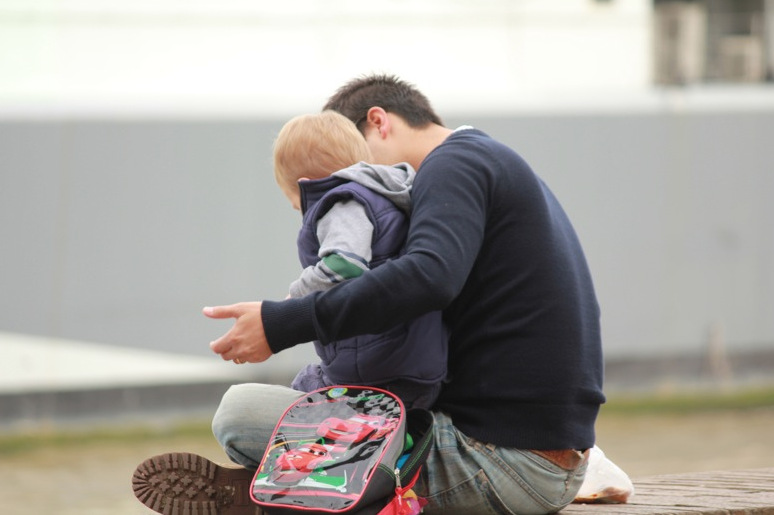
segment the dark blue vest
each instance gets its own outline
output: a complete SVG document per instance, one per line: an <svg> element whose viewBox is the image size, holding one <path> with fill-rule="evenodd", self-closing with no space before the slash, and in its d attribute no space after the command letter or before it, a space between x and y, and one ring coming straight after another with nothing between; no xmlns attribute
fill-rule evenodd
<svg viewBox="0 0 774 515"><path fill-rule="evenodd" d="M341 384L367 384L376 385L400 379L405 379L422 383L437 383L446 377L448 333L442 322L441 312L432 312L407 323L401 324L384 333L359 336L323 345L318 340L314 343L323 371L331 381ZM371 269L402 253L408 228L408 215L399 209L388 199L360 184L333 176L323 179L300 182L303 224L298 237L298 253L303 268L317 264L320 243L316 235L317 223L335 203L353 199L363 205L373 226Z"/></svg>

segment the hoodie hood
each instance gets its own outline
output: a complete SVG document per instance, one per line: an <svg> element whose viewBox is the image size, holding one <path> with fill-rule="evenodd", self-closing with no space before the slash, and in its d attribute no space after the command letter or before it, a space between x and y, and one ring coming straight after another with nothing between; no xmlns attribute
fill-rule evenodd
<svg viewBox="0 0 774 515"><path fill-rule="evenodd" d="M332 176L355 182L379 194L388 199L398 208L410 215L411 205L410 192L416 172L408 163L400 163L392 166L371 164L362 162L356 164L332 174Z"/></svg>

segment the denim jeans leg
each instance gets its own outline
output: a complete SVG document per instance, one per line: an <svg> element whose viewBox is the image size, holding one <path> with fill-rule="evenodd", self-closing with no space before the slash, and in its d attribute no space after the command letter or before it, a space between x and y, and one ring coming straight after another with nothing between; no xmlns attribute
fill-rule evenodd
<svg viewBox="0 0 774 515"><path fill-rule="evenodd" d="M212 421L213 434L231 460L250 469L257 469L277 423L289 406L304 394L304 393L283 386L252 383L231 386L224 395Z"/></svg>
<svg viewBox="0 0 774 515"><path fill-rule="evenodd" d="M478 441L459 432L446 414L436 412L434 429L436 441L416 487L417 493L429 501L424 513L449 515L476 514L539 515L557 512L572 501L582 482L585 471L585 463L574 470L565 470L547 460L528 451L494 446Z"/></svg>

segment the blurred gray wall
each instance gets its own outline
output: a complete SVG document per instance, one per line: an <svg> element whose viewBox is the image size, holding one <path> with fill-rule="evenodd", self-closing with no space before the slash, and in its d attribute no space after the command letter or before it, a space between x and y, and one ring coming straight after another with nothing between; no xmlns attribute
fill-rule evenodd
<svg viewBox="0 0 774 515"><path fill-rule="evenodd" d="M202 306L283 296L298 271L294 241L301 215L293 211L272 180L270 146L284 120L206 119L110 120L62 118L56 119L0 120L0 330L207 355L208 342L227 330L231 322L211 321L199 314ZM665 355L701 351L713 340L733 351L774 346L774 111L662 112L556 115L447 119L447 125L474 124L519 151L557 194L574 222L586 250L602 307L604 335L608 356Z"/></svg>

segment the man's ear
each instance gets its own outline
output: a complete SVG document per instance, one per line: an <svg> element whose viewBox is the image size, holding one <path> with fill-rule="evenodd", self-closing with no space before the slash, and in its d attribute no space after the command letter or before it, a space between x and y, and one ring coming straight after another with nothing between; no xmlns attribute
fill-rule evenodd
<svg viewBox="0 0 774 515"><path fill-rule="evenodd" d="M391 128L391 123L386 111L380 107L371 107L368 111L366 118L369 124L373 126L377 129L380 136L383 140L387 135Z"/></svg>

